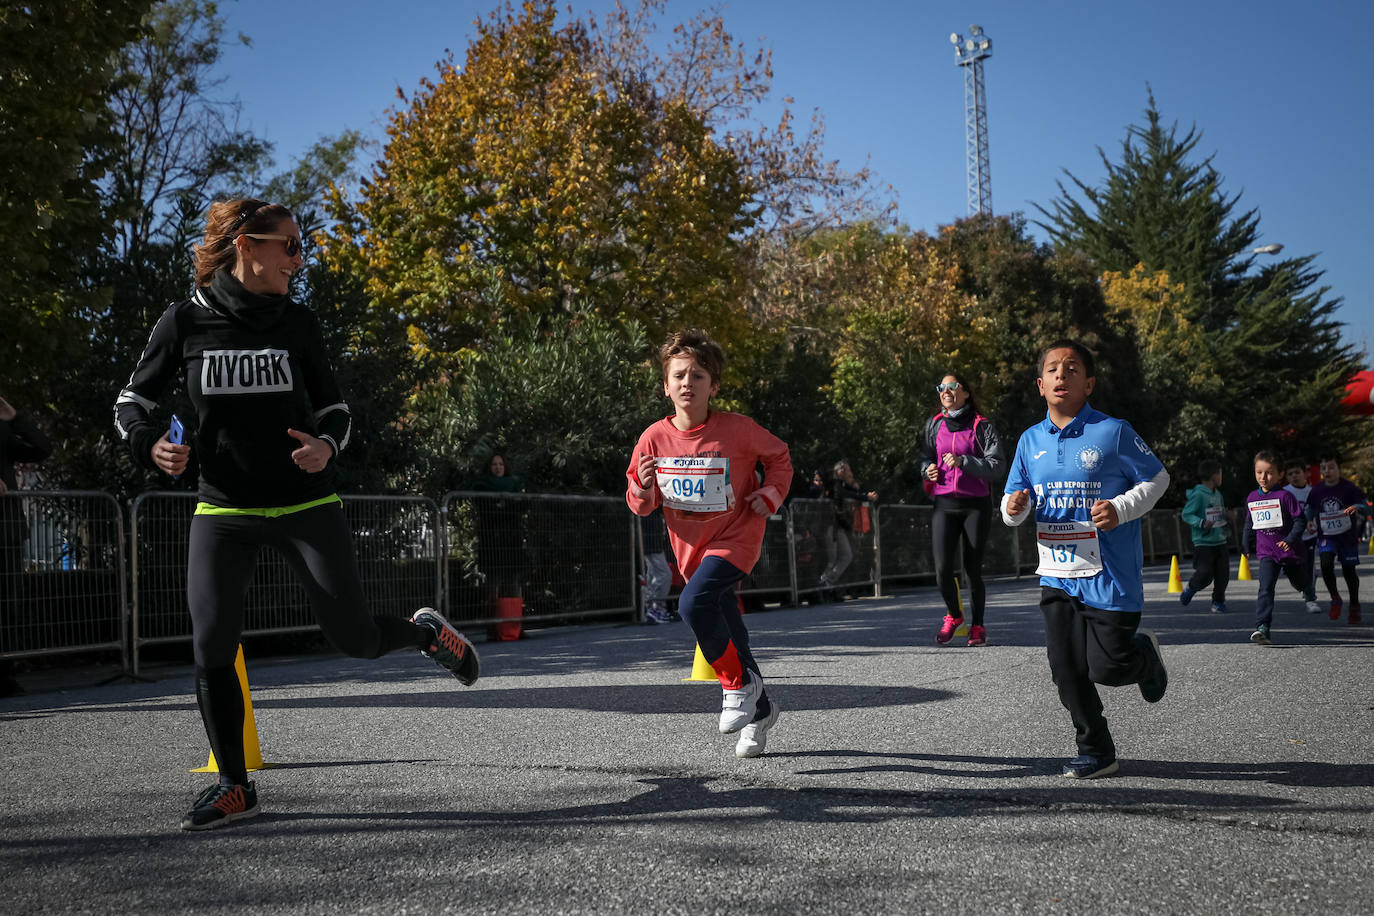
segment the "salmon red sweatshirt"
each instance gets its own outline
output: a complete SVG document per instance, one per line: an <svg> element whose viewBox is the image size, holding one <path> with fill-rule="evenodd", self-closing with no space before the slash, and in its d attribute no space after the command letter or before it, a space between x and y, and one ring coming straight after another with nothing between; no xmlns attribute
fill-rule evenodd
<svg viewBox="0 0 1374 916"><path fill-rule="evenodd" d="M672 548L684 579L689 579L706 556L719 556L748 574L759 559L767 518L754 512L745 498L758 491L774 512L780 507L792 479L792 468L787 445L753 420L740 414L711 410L704 424L686 431L677 430L669 416L647 428L637 442L627 470L626 503L635 514L645 517L661 504ZM641 488L636 475L639 458L646 453L657 458L657 480L651 488ZM763 480L757 480L756 465L762 464Z"/></svg>

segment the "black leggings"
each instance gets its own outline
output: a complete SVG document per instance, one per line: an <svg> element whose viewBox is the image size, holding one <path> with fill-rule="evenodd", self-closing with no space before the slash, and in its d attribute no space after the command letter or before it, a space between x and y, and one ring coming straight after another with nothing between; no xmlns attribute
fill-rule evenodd
<svg viewBox="0 0 1374 916"><path fill-rule="evenodd" d="M1334 567L1338 556L1332 552L1320 552L1320 558L1321 576L1331 598L1340 597ZM1341 562L1343 576L1346 582L1351 603L1358 604L1359 598L1359 579L1356 562L1347 563Z"/></svg>
<svg viewBox="0 0 1374 916"><path fill-rule="evenodd" d="M972 625L983 625L986 591L982 573L982 568L992 515L991 497L969 498L936 497L932 523L932 543L938 585L949 615L957 618L962 617L955 578L958 558L957 545L963 540L963 566L969 580L972 609Z"/></svg>
<svg viewBox="0 0 1374 916"><path fill-rule="evenodd" d="M241 690L233 667L243 626L244 597L254 575L261 547L276 547L304 585L316 620L331 644L349 656L371 659L401 648L419 648L429 644L433 631L399 618L369 615L361 589L349 528L338 502L276 517L229 515L195 515L191 524L188 553L188 601L192 620L197 699L223 781L247 783L242 736L244 713Z"/></svg>

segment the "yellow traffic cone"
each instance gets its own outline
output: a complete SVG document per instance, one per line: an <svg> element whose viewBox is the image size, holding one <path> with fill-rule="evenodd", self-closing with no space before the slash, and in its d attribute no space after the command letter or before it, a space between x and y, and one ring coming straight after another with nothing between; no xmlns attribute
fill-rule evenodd
<svg viewBox="0 0 1374 916"><path fill-rule="evenodd" d="M257 771L274 765L263 762L247 678L243 651L240 644L237 653L235 667L238 675L243 697L244 708L243 741L247 771ZM191 769L191 772L200 772L219 773L218 766L212 749L207 763L204 767Z"/></svg>
<svg viewBox="0 0 1374 916"><path fill-rule="evenodd" d="M704 657L699 645L697 644L691 676L683 678L683 682L718 682L718 678L714 670Z"/></svg>
<svg viewBox="0 0 1374 916"><path fill-rule="evenodd" d="M1249 568L1248 557L1246 554L1242 554L1240 561L1239 570L1237 577L1237 581L1249 581L1253 579Z"/></svg>
<svg viewBox="0 0 1374 916"><path fill-rule="evenodd" d="M967 637L968 633L968 625L964 613L964 608L962 602L962 596L961 587L957 575L954 580L956 591L956 599L958 607L960 611L961 622L958 628L954 632L953 636Z"/></svg>
<svg viewBox="0 0 1374 916"><path fill-rule="evenodd" d="M1172 594L1183 593L1178 555L1174 555L1172 559L1167 588L1168 593Z"/></svg>

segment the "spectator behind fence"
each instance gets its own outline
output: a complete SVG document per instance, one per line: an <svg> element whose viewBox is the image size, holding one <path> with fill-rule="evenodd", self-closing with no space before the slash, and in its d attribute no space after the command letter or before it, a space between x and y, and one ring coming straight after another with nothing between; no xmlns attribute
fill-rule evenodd
<svg viewBox="0 0 1374 916"><path fill-rule="evenodd" d="M844 601L844 592L835 587L851 563L853 556L852 536L865 533L872 527L867 503L877 501L877 491L864 491L857 482L848 459L841 459L833 466L833 476L830 482L830 494L833 504L833 513L823 539L826 548L827 564L819 579L818 586L822 597L833 602Z"/></svg>
<svg viewBox="0 0 1374 916"><path fill-rule="evenodd" d="M975 647L986 645L984 614L986 592L982 570L992 515L991 485L1004 474L1006 462L994 425L979 412L972 389L963 377L947 372L935 389L941 410L927 421L923 439L921 472L927 492L933 500L931 539L937 582L947 611L935 639L941 646L949 642L964 619L955 578L958 545L963 544L963 566L969 580L972 618L968 632L968 645Z"/></svg>
<svg viewBox="0 0 1374 916"><path fill-rule="evenodd" d="M276 547L304 585L315 617L330 642L349 656L371 658L402 648L417 648L467 685L479 677L479 657L468 641L431 608L420 608L410 620L370 614L361 587L350 530L335 488L333 459L348 443L352 419L336 381L316 315L289 297L289 279L302 265L301 233L289 209L254 198L213 202L209 209L204 240L195 250L195 289L191 297L168 307L154 327L138 363L116 402L116 429L139 464L174 476L183 473L194 448L200 464L199 499L188 536L187 595L192 623L197 701L221 777L201 794L180 823L184 830L205 830L259 813L255 783L248 781L243 740L245 706L234 663L244 620L244 601L262 546ZM197 423L186 423L187 443L171 443L164 420L154 423L152 413L177 379L184 378Z"/></svg>
<svg viewBox="0 0 1374 916"><path fill-rule="evenodd" d="M477 566L483 576L487 603L495 614L498 599L520 597L524 550L519 501L494 497L473 499L476 534ZM512 465L502 453L495 453L488 459L486 472L473 480L471 490L501 494L520 493L523 489L523 481L512 472Z"/></svg>
<svg viewBox="0 0 1374 916"><path fill-rule="evenodd" d="M17 623L23 568L23 543L29 533L18 493L17 463L39 462L47 458L53 449L50 442L31 417L20 413L4 398L0 396L0 633ZM0 658L0 697L22 694L23 690L17 679L14 664L11 660ZM0 639L0 652L5 650L5 642Z"/></svg>
<svg viewBox="0 0 1374 916"><path fill-rule="evenodd" d="M667 531L663 516L662 508L658 507L647 516L640 518L644 564L644 584L643 595L646 623L661 624L681 621L680 615L666 605L671 586L672 575L669 563Z"/></svg>

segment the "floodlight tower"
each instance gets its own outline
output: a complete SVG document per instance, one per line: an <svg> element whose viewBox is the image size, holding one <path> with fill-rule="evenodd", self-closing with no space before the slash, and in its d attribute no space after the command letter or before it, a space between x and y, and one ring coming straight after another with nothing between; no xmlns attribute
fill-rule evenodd
<svg viewBox="0 0 1374 916"><path fill-rule="evenodd" d="M992 215L985 83L983 73L983 61L992 55L992 42L979 25L970 25L968 39L956 33L951 34L950 39L955 48L957 65L965 69L966 129L967 206L969 214Z"/></svg>

